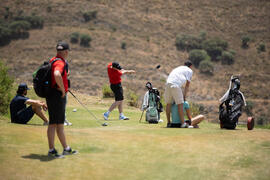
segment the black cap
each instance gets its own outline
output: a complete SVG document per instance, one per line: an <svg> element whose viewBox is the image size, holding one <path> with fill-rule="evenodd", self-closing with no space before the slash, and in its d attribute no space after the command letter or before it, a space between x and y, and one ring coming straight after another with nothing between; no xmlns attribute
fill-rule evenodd
<svg viewBox="0 0 270 180"><path fill-rule="evenodd" d="M19 91L29 90L29 89L26 83L21 83L20 85L19 83L18 90Z"/></svg>
<svg viewBox="0 0 270 180"><path fill-rule="evenodd" d="M56 46L56 50L59 51L70 50L69 45L69 44L63 41L59 42L58 42Z"/></svg>
<svg viewBox="0 0 270 180"><path fill-rule="evenodd" d="M112 65L112 67L117 68L115 69L121 70L122 68L119 64L118 62L113 62Z"/></svg>

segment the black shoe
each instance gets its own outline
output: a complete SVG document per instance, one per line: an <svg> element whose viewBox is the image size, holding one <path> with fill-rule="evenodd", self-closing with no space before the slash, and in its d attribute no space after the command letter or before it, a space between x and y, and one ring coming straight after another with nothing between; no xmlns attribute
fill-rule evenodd
<svg viewBox="0 0 270 180"><path fill-rule="evenodd" d="M74 150L73 150L70 148L69 150L65 150L64 148L62 155L69 155L78 154L78 151Z"/></svg>
<svg viewBox="0 0 270 180"><path fill-rule="evenodd" d="M49 157L58 158L64 158L64 156L63 155L59 155L56 149L54 149L54 150L50 152L49 150L48 155Z"/></svg>

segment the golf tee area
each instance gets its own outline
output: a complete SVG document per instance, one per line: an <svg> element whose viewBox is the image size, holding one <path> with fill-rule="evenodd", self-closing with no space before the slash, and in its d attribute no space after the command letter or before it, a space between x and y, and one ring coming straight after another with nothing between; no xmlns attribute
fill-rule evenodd
<svg viewBox="0 0 270 180"><path fill-rule="evenodd" d="M220 129L219 124L211 123L206 119L200 124L200 128L166 128L165 112L161 113L161 118L165 122L157 124L148 124L142 117L142 123L138 123L142 112L136 108L125 105L124 112L131 119L127 121L118 121L118 111L114 110L111 114L109 120L104 122L102 114L115 99L105 99L76 93L76 95L89 110L97 117L99 122L69 94L66 115L72 126L65 126L65 132L68 143L74 149L78 150L79 154L66 156L62 159L49 158L47 154L48 150L47 135L47 126L43 126L43 122L36 116L26 125L12 124L8 116L0 116L0 179L6 180L25 179L85 179L126 180L135 179L139 180L152 179L158 179L162 180L173 179L261 179L267 180L270 176L270 133L268 129L255 128L249 132L245 125L238 125L236 130L228 130ZM63 149L57 138L55 139L56 148L60 153ZM109 126L100 126L105 122Z"/></svg>

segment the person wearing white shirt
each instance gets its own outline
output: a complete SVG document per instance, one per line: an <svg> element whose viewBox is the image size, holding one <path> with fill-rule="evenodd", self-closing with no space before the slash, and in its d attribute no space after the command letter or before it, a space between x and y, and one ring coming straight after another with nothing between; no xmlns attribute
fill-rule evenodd
<svg viewBox="0 0 270 180"><path fill-rule="evenodd" d="M192 69L192 64L189 60L184 63L184 66L180 66L172 70L167 79L166 84L164 96L165 97L166 109L167 123L170 124L171 109L171 105L174 103L178 105L178 108L179 116L181 120L181 126L182 128L186 128L189 126L188 125L184 120L183 104L186 99L189 87L192 77L193 72ZM184 92L182 92L182 86L184 86L185 84Z"/></svg>

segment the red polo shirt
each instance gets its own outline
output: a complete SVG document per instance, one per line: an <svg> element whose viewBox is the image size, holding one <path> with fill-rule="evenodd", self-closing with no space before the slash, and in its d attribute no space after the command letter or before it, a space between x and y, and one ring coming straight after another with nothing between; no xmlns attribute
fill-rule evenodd
<svg viewBox="0 0 270 180"><path fill-rule="evenodd" d="M54 71L58 70L61 73L62 77L65 90L66 93L68 90L68 84L67 73L65 69L65 65L66 65L65 61L66 60L59 56L55 56L57 57L53 57L50 61L51 62L57 58L59 58L62 60L57 60L53 63L51 72L52 82L52 87L54 88L56 84L55 78L54 75Z"/></svg>
<svg viewBox="0 0 270 180"><path fill-rule="evenodd" d="M122 73L120 70L114 69L112 67L112 62L110 62L107 67L108 74L109 80L111 84L117 84L121 83L121 79Z"/></svg>

